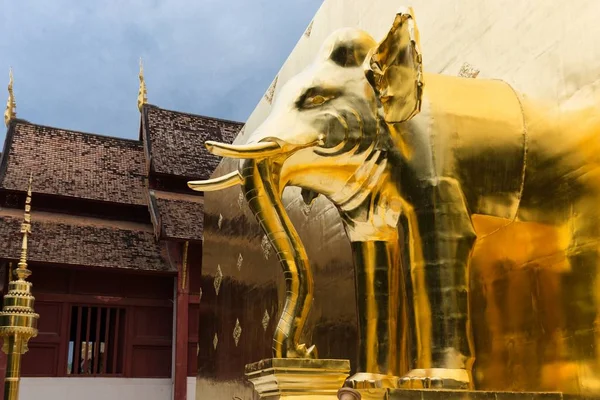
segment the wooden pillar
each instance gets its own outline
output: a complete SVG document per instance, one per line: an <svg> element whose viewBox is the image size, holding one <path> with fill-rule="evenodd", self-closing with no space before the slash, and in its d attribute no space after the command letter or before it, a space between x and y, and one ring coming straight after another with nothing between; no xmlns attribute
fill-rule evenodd
<svg viewBox="0 0 600 400"><path fill-rule="evenodd" d="M188 254L188 242L185 242L182 247L182 253L181 262L178 262L176 310L176 333L175 338L174 393L173 400L187 400L188 341L189 288L189 270L187 252Z"/></svg>

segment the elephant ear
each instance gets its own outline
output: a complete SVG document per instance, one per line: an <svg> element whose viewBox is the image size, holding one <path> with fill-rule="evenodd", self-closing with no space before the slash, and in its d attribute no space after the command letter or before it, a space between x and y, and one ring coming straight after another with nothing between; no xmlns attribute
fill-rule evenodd
<svg viewBox="0 0 600 400"><path fill-rule="evenodd" d="M420 111L423 87L422 58L419 41L419 35L412 8L408 8L397 12L392 28L382 42L375 48L367 59L369 63L366 72L367 78L379 97L383 107L385 121L389 123L396 123L408 120Z"/></svg>

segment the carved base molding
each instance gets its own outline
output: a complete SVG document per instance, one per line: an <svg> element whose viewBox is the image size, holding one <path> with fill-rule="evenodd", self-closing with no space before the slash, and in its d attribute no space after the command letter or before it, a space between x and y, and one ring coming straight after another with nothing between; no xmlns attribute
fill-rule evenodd
<svg viewBox="0 0 600 400"><path fill-rule="evenodd" d="M581 395L572 395L553 392L504 392L486 391L442 390L428 389L424 390L416 389L361 389L341 388L338 393L339 400L590 400L597 399L597 397L588 397Z"/></svg>
<svg viewBox="0 0 600 400"><path fill-rule="evenodd" d="M247 378L254 386L261 399L276 400L336 400L338 391L343 385L350 372L350 360L324 359L275 359L262 360L256 363L246 365L245 372Z"/></svg>

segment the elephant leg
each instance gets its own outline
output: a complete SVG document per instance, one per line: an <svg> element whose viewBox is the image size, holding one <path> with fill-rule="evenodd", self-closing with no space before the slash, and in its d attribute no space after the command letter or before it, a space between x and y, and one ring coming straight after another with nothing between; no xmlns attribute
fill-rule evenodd
<svg viewBox="0 0 600 400"><path fill-rule="evenodd" d="M406 278L409 307L411 314L409 324L414 327L411 345L415 358L411 359L411 371L401 379L401 386L414 388L425 387L450 387L467 388L472 386L471 369L474 359L469 317L468 264L476 236L460 186L454 179L441 179L434 185L429 185L418 192L418 197L411 202L415 205L408 215L408 225L410 238L407 243L410 256L410 276Z"/></svg>
<svg viewBox="0 0 600 400"><path fill-rule="evenodd" d="M401 347L405 342L403 320L405 320L403 287L399 262L400 258L398 240L392 242L380 241L353 242L352 247L355 265L355 276L358 312L359 337L357 374L347 380L346 385L356 388L387 387L396 387L400 375L407 370L406 352Z"/></svg>
<svg viewBox="0 0 600 400"><path fill-rule="evenodd" d="M559 332L560 350L554 352L554 360L545 365L542 374L542 383L545 389L577 392L596 395L600 394L600 337L597 326L600 315L600 297L597 292L600 279L600 218L597 211L598 198L583 198L572 206L572 216L568 227L571 237L566 253L569 268L561 272L560 279L561 295L559 308L553 312L561 316Z"/></svg>

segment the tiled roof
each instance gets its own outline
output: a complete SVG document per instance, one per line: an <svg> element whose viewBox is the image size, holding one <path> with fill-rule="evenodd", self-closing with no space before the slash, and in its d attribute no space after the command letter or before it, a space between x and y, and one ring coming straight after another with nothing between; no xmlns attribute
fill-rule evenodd
<svg viewBox="0 0 600 400"><path fill-rule="evenodd" d="M163 239L202 240L203 224L203 197L155 191L150 191L151 207L151 211L153 215L154 222L158 228L158 236Z"/></svg>
<svg viewBox="0 0 600 400"><path fill-rule="evenodd" d="M151 226L140 224L87 218L83 217L34 212L32 216L32 231L29 241L29 250L28 259L32 261L88 266L167 272L175 271L162 256L160 246L156 243ZM0 214L0 240L3 244L0 248L0 257L18 259L20 255L22 211L13 209L1 209Z"/></svg>
<svg viewBox="0 0 600 400"><path fill-rule="evenodd" d="M10 124L5 145L5 152L0 169L0 187L5 189L25 191L30 172L34 174L34 192L103 201L137 205L147 205L144 185L145 167L143 146L141 142L72 131L32 124L21 120L15 120Z"/></svg>
<svg viewBox="0 0 600 400"><path fill-rule="evenodd" d="M203 145L206 140L213 140L231 143L241 128L243 124L236 122L161 109L155 106L146 104L143 108L142 125L142 134L147 153L150 155L151 171L160 174L173 175L193 179L204 179L209 177L219 163L219 157L210 154Z"/></svg>

